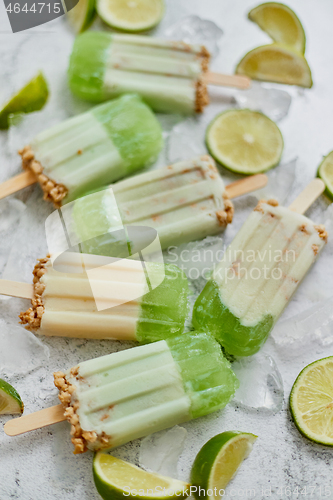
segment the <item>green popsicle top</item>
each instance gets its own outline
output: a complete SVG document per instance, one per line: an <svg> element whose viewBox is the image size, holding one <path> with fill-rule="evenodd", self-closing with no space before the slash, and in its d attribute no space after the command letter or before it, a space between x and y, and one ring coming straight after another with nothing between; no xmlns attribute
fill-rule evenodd
<svg viewBox="0 0 333 500"><path fill-rule="evenodd" d="M196 418L213 412L226 406L233 396L239 385L238 379L232 370L229 362L223 355L220 345L214 340L212 336L206 333L191 332L193 333L166 340L172 355L180 370L184 385L185 391L191 401L191 418Z"/></svg>
<svg viewBox="0 0 333 500"><path fill-rule="evenodd" d="M210 56L207 50L202 46L144 36L112 34L101 32L89 32L81 35L76 38L70 60L68 74L69 86L72 92L79 98L93 102L100 102L126 93L137 92L151 108L158 112L192 114L196 112L201 112L208 103L207 87L201 79L201 74L207 70Z"/></svg>
<svg viewBox="0 0 333 500"><path fill-rule="evenodd" d="M76 37L70 58L70 62L68 70L68 79L70 88L77 97L94 102L101 102L105 99L104 86L104 77L108 53L108 50L112 42L112 35L104 32L88 32Z"/></svg>
<svg viewBox="0 0 333 500"><path fill-rule="evenodd" d="M136 337L138 341L142 343L153 342L165 339L179 335L183 332L185 322L188 312L188 282L184 272L174 265L166 264L164 268L165 277L161 284L142 297L140 305L140 316L137 325ZM160 273L162 264L145 263L149 268L148 279L153 276L154 270L152 267L156 268L155 274Z"/></svg>
<svg viewBox="0 0 333 500"><path fill-rule="evenodd" d="M160 125L151 109L144 103L140 97L134 94L128 94L92 109L92 113L97 119L106 129L109 137L116 146L124 162L128 174L133 172L152 163L157 157L163 145L162 132Z"/></svg>

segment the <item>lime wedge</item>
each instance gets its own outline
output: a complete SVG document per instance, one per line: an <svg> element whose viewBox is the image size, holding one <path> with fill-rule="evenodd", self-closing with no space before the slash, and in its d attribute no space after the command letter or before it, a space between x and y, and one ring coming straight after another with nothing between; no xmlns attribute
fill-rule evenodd
<svg viewBox="0 0 333 500"><path fill-rule="evenodd" d="M325 193L333 200L333 151L327 155L319 166L317 174L325 183L326 187L326 189Z"/></svg>
<svg viewBox="0 0 333 500"><path fill-rule="evenodd" d="M0 414L22 414L24 410L24 406L22 401L19 395L15 389L9 384L5 380L0 379Z"/></svg>
<svg viewBox="0 0 333 500"><path fill-rule="evenodd" d="M314 362L305 367L298 376L291 391L290 398L290 407L292 416L299 431L307 438L318 443L326 445L333 446L333 430L332 426L333 410L333 357L331 356Z"/></svg>
<svg viewBox="0 0 333 500"><path fill-rule="evenodd" d="M235 431L229 431L217 435L208 441L200 450L195 459L191 472L191 482L198 490L193 495L199 500L210 500L219 499L223 496L226 486L235 475L242 461L247 458L257 437L252 434ZM202 490L206 494L199 494L199 486Z"/></svg>
<svg viewBox="0 0 333 500"><path fill-rule="evenodd" d="M72 28L75 33L80 33L86 30L91 24L94 19L96 13L95 8L95 0L79 0L75 7L67 12L66 16Z"/></svg>
<svg viewBox="0 0 333 500"><path fill-rule="evenodd" d="M123 31L132 32L138 32L151 29L157 25L161 20L164 14L164 0L97 0L97 11L99 15L105 23L112 27Z"/></svg>
<svg viewBox="0 0 333 500"><path fill-rule="evenodd" d="M262 113L246 109L231 109L220 114L211 122L207 130L206 137L206 142L210 153L218 162L231 171L248 175L263 172L275 166L279 163L283 149L283 138L279 129L275 123Z"/></svg>
<svg viewBox="0 0 333 500"><path fill-rule="evenodd" d="M124 498L133 498L139 496L140 499L147 500L175 500L178 498L185 498L189 493L189 484L181 481L162 476L157 474L149 473L129 463L99 451L94 457L93 466L93 472L95 484L98 491L104 500L124 500Z"/></svg>
<svg viewBox="0 0 333 500"><path fill-rule="evenodd" d="M236 69L236 73L246 75L255 80L268 81L292 85L296 85L308 88L312 87L312 80L311 71L307 62L304 56L298 52L282 44L275 43L258 47L247 53L239 63Z"/></svg>
<svg viewBox="0 0 333 500"><path fill-rule="evenodd" d="M276 42L287 45L300 53L304 54L306 42L305 32L301 23L294 11L287 6L283 4L275 2L267 2L256 7L251 10L248 15L249 19L254 22Z"/></svg>
<svg viewBox="0 0 333 500"><path fill-rule="evenodd" d="M28 113L40 110L44 107L48 97L48 88L47 83L42 73L40 73L35 77L29 83L10 99L8 103L0 110L0 129L8 129L10 124L9 121L9 115L17 113Z"/></svg>

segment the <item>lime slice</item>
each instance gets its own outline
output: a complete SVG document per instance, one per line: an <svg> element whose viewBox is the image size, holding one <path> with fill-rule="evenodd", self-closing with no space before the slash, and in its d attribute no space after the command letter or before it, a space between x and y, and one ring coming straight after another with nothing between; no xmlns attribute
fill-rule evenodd
<svg viewBox="0 0 333 500"><path fill-rule="evenodd" d="M286 46L281 44L274 43L267 45L261 46L252 50L245 55L236 68L236 73L246 75L255 80L269 81L273 82L299 86L309 88L313 85L311 71L307 62L303 55Z"/></svg>
<svg viewBox="0 0 333 500"><path fill-rule="evenodd" d="M15 389L9 384L5 380L0 379L0 414L22 414L24 409L23 403L19 395Z"/></svg>
<svg viewBox="0 0 333 500"><path fill-rule="evenodd" d="M47 83L42 73L40 73L35 77L29 83L10 99L8 103L0 110L0 129L8 129L10 124L9 121L9 115L17 113L28 113L40 110L44 107L48 97L48 88Z"/></svg>
<svg viewBox="0 0 333 500"><path fill-rule="evenodd" d="M319 166L317 174L325 183L326 187L326 193L333 201L333 151L327 155Z"/></svg>
<svg viewBox="0 0 333 500"><path fill-rule="evenodd" d="M267 2L256 7L251 10L248 15L249 19L254 22L276 42L287 45L300 53L304 54L306 42L305 32L301 23L294 11L287 6L283 4L275 2Z"/></svg>
<svg viewBox="0 0 333 500"><path fill-rule="evenodd" d="M229 431L217 435L208 441L200 450L195 459L191 472L191 483L198 489L193 495L199 500L208 500L219 499L223 496L226 486L235 475L242 461L247 458L257 437L252 434L235 431ZM199 487L202 487L201 493L204 489L205 494L199 494Z"/></svg>
<svg viewBox="0 0 333 500"><path fill-rule="evenodd" d="M75 33L80 33L86 30L91 24L94 19L96 13L95 6L95 0L79 0L75 7L70 10L65 14L72 28Z"/></svg>
<svg viewBox="0 0 333 500"><path fill-rule="evenodd" d="M290 406L292 416L297 427L302 434L309 439L318 443L326 445L333 446L333 429L332 425L333 411L333 357L331 356L314 362L305 367L298 376L293 386L290 396Z"/></svg>
<svg viewBox="0 0 333 500"><path fill-rule="evenodd" d="M149 473L129 463L99 451L94 457L93 466L93 472L96 488L104 500L124 500L124 498L133 498L139 496L140 499L147 500L164 500L162 499L174 500L177 498L185 498L189 493L189 484L181 481L162 476L157 474Z"/></svg>
<svg viewBox="0 0 333 500"><path fill-rule="evenodd" d="M97 11L99 15L105 23L112 27L123 31L132 32L138 32L151 29L157 25L161 20L164 14L164 0L97 0Z"/></svg>
<svg viewBox="0 0 333 500"><path fill-rule="evenodd" d="M207 130L206 137L207 146L211 154L218 162L231 171L248 175L263 172L275 166L279 163L283 149L283 138L279 129L275 123L262 113L246 109L237 110L231 109L220 114L211 122Z"/></svg>

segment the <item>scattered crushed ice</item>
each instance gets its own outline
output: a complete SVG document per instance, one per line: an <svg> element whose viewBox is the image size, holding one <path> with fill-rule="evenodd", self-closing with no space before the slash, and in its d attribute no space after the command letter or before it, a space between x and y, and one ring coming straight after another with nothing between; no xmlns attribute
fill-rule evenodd
<svg viewBox="0 0 333 500"><path fill-rule="evenodd" d="M190 15L180 20L167 28L163 34L163 37L174 40L181 40L187 43L198 44L204 45L214 57L218 54L218 43L223 34L223 30L212 21L203 19L196 15Z"/></svg>
<svg viewBox="0 0 333 500"><path fill-rule="evenodd" d="M7 261L14 238L15 234L16 234L20 219L26 207L25 204L18 200L13 198L1 200L0 205L0 239L1 243L0 250L0 272L2 271Z"/></svg>
<svg viewBox="0 0 333 500"><path fill-rule="evenodd" d="M239 107L244 108L248 108L253 110L260 111L265 114L274 121L278 121L285 117L288 114L292 99L291 95L286 91L268 87L264 84L253 81L251 86L252 87L246 90L238 91L234 96Z"/></svg>
<svg viewBox="0 0 333 500"><path fill-rule="evenodd" d="M284 397L283 381L275 361L271 356L259 352L259 353L251 357L237 360L231 365L240 382L240 386L235 395L233 402L234 405L240 405L246 408L265 410L274 413L281 411Z"/></svg>
<svg viewBox="0 0 333 500"><path fill-rule="evenodd" d="M275 344L275 346L279 353L288 357L293 357L301 355L304 351L309 352L315 352L318 347L332 346L333 342L333 296L325 301L321 301L309 309L278 323L273 330L271 337Z"/></svg>
<svg viewBox="0 0 333 500"><path fill-rule="evenodd" d="M45 221L47 217L54 209L52 204L43 201L41 192L39 186L36 186L27 203L27 207L21 217L20 222L16 228L16 232L8 258L6 266L3 272L2 278L21 282L24 281L31 283L32 279L32 272L37 258L45 257L48 254L45 233ZM21 245L24 241L24 247Z"/></svg>
<svg viewBox="0 0 333 500"><path fill-rule="evenodd" d="M5 376L20 375L26 374L44 365L49 356L49 349L34 335L22 327L8 323L0 319L0 374Z"/></svg>
<svg viewBox="0 0 333 500"><path fill-rule="evenodd" d="M297 157L287 162L279 164L281 165L265 173L268 177L268 184L264 188L252 193L258 200L265 199L276 198L282 206L291 192L294 184L296 173Z"/></svg>
<svg viewBox="0 0 333 500"><path fill-rule="evenodd" d="M52 400L56 398L59 392L56 387L52 383L53 387L43 387L39 392L38 397L43 401L48 401ZM42 383L45 384L45 381Z"/></svg>
<svg viewBox="0 0 333 500"><path fill-rule="evenodd" d="M185 428L178 426L176 426L170 429L152 434L142 439L140 447L139 460L140 466L148 470L177 479L178 475L177 468L178 460L183 450L187 432Z"/></svg>

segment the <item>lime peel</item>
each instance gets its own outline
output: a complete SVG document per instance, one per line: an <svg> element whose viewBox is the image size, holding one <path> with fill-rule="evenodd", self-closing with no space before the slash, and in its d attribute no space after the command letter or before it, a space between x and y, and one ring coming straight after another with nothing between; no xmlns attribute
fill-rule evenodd
<svg viewBox="0 0 333 500"><path fill-rule="evenodd" d="M191 482L197 489L194 495L197 500L210 500L219 499L222 495L228 483L235 475L243 460L247 458L252 449L253 444L257 438L255 435L238 431L229 431L217 435L208 441L200 450L195 459L191 472ZM200 487L204 492L204 496L198 492Z"/></svg>
<svg viewBox="0 0 333 500"><path fill-rule="evenodd" d="M13 386L8 383L2 379L0 379L0 414L22 414L24 410L24 406L20 396Z"/></svg>
<svg viewBox="0 0 333 500"><path fill-rule="evenodd" d="M333 414L333 388L332 384L333 374L333 356L316 361L306 366L299 374L292 388L290 396L290 407L292 416L296 426L303 435L310 440L324 445L333 446L333 434L331 425Z"/></svg>
<svg viewBox="0 0 333 500"><path fill-rule="evenodd" d="M127 497L131 499L139 496L143 500L175 500L178 498L183 499L188 496L190 486L188 483L145 471L134 465L114 457L105 453L99 452L94 456L93 467L93 472L95 484L98 491L104 500L122 500Z"/></svg>
<svg viewBox="0 0 333 500"><path fill-rule="evenodd" d="M331 151L323 160L319 166L318 168L317 175L320 178L325 182L326 188L325 193L332 201L333 199L333 151Z"/></svg>
<svg viewBox="0 0 333 500"><path fill-rule="evenodd" d="M135 33L152 29L160 22L164 15L165 7L164 0L97 0L97 11L102 20L111 27L122 31Z"/></svg>
<svg viewBox="0 0 333 500"><path fill-rule="evenodd" d="M81 33L85 31L92 23L94 19L96 14L96 10L95 6L96 0L79 0L77 4L71 10L67 11L66 16L69 22L75 33Z"/></svg>
<svg viewBox="0 0 333 500"><path fill-rule="evenodd" d="M206 134L206 144L211 155L222 165L226 168L234 172L249 175L264 172L276 166L280 161L283 150L283 137L277 125L265 115L259 112L246 109L231 109L220 114L209 124Z"/></svg>
<svg viewBox="0 0 333 500"><path fill-rule="evenodd" d="M311 88L313 84L311 71L307 61L302 54L287 46L279 43L273 43L266 45L260 46L248 52L237 65L236 69L236 73L245 75L255 80L266 81L291 85L297 85L306 88Z"/></svg>
<svg viewBox="0 0 333 500"><path fill-rule="evenodd" d="M44 106L48 98L49 93L47 83L41 71L38 75L31 80L6 103L0 112L0 129L8 129L10 125L9 119L11 114L25 113L29 113L41 110Z"/></svg>
<svg viewBox="0 0 333 500"><path fill-rule="evenodd" d="M281 3L275 2L268 2L259 5L251 10L248 15L249 19L254 22L273 39L273 41L287 45L303 54L305 53L306 39L304 29L298 17L291 8Z"/></svg>

